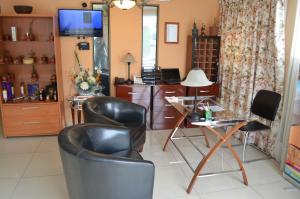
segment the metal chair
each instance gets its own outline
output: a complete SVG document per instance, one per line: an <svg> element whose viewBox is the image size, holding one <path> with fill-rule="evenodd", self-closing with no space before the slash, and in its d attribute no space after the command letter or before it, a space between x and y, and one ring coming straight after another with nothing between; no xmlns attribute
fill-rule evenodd
<svg viewBox="0 0 300 199"><path fill-rule="evenodd" d="M239 129L244 132L243 156L242 158L243 162L250 162L267 159L268 158L263 158L246 161L245 158L246 147L248 142L249 134L252 133L265 130L270 130L272 122L274 121L276 116L281 99L281 95L275 92L266 90L261 90L259 91L258 91L255 97L251 106L251 117L253 113L254 114L268 120L270 122L269 126L255 120L249 122L244 126Z"/></svg>

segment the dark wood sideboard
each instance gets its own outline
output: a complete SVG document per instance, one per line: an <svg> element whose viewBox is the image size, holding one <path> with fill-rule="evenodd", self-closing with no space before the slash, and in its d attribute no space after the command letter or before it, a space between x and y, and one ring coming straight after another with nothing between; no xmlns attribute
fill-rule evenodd
<svg viewBox="0 0 300 199"><path fill-rule="evenodd" d="M147 110L147 127L154 130L171 129L174 127L180 116L178 112L165 100L165 97L170 96L194 96L195 92L194 88L187 88L179 84L169 85L165 84L149 85L139 85L131 84L133 85L123 84L115 84L116 92L116 97L121 98L140 105L144 106ZM198 90L198 96L208 96L210 95L215 96L219 96L219 84L217 83L211 86L203 87Z"/></svg>

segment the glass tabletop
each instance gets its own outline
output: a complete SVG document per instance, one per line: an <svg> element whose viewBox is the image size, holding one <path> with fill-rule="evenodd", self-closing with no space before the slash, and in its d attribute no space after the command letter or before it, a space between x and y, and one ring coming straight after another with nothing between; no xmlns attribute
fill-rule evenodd
<svg viewBox="0 0 300 199"><path fill-rule="evenodd" d="M211 97L203 96L198 96L196 102L196 111L200 116L201 117L199 122L192 122L193 125L204 126L211 126L216 127L231 126L241 122L246 121L246 118L243 117L231 111L227 110L221 105L220 100L216 100ZM193 111L194 107L194 103L195 97L191 96L192 97L188 96L189 97L166 97L166 100L183 115L187 112L188 112L189 116ZM206 119L205 118L205 107L207 107L211 110L212 114L212 118L208 120Z"/></svg>

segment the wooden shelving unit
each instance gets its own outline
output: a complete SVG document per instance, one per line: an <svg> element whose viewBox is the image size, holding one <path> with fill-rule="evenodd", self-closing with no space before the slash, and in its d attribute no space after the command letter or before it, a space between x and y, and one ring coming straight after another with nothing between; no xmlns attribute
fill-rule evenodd
<svg viewBox="0 0 300 199"><path fill-rule="evenodd" d="M202 36L194 35L192 39L193 43L192 57L192 61L193 67L197 67L202 69L206 74L208 78L209 79L214 82L218 82L219 72L219 61L220 41L220 37L216 36Z"/></svg>
<svg viewBox="0 0 300 199"><path fill-rule="evenodd" d="M1 91L1 100L0 104L2 119L4 137L17 136L24 136L45 135L56 134L63 128L63 106L62 83L60 59L60 47L56 22L56 17L52 15L24 15L0 15L0 55L7 55L11 58L6 60L0 64L0 75L2 76L8 73L13 73L15 76L14 82L15 97L21 96L20 85L22 81L26 84L30 83L31 78L32 66L26 64L13 62L14 59L21 56L26 56L32 52L34 53L36 69L39 75L38 85L40 90L50 84L50 79L52 75L56 74L57 82L57 101L47 101L25 100L16 102L12 101L4 103ZM31 31L34 36L34 41L24 41L24 36L30 28L31 23ZM11 26L17 27L17 41L11 41ZM41 62L42 57L55 58L50 62Z"/></svg>

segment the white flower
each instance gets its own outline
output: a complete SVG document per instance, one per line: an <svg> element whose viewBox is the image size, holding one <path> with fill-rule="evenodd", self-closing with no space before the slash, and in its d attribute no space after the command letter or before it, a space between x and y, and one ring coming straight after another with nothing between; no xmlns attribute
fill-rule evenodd
<svg viewBox="0 0 300 199"><path fill-rule="evenodd" d="M84 81L85 82L80 83L80 88L83 90L88 90L89 88L89 84L88 83Z"/></svg>
<svg viewBox="0 0 300 199"><path fill-rule="evenodd" d="M95 84L96 83L96 79L92 76L88 77L88 82L91 84Z"/></svg>
<svg viewBox="0 0 300 199"><path fill-rule="evenodd" d="M81 76L77 76L75 79L75 83L77 84L83 81L83 78Z"/></svg>

